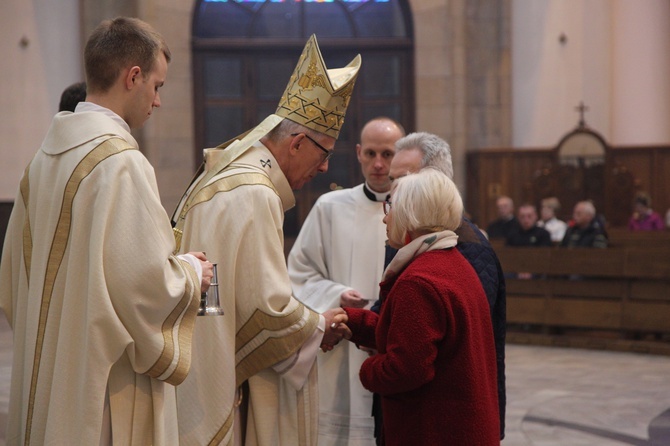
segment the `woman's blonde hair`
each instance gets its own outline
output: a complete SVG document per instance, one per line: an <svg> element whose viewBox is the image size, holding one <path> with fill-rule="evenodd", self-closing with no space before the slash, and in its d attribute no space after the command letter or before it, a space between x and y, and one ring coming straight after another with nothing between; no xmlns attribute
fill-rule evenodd
<svg viewBox="0 0 670 446"><path fill-rule="evenodd" d="M463 209L462 199L456 185L443 173L433 168L428 167L421 170L417 173L408 175L394 181L391 191L392 197L392 213L389 231L389 238L394 242L400 245L404 245L405 237L409 231L420 235L447 230L456 230L460 225L462 219Z"/></svg>

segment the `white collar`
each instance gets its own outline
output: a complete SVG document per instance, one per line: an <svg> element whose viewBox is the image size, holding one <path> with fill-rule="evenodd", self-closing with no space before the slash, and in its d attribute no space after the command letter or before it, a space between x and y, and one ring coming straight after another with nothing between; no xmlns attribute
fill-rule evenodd
<svg viewBox="0 0 670 446"><path fill-rule="evenodd" d="M118 124L122 126L130 134L131 130L127 122L123 120L120 116L111 110L107 108L101 106L95 103L82 101L78 103L75 109L75 113L79 112L90 111L100 112L104 114L112 119Z"/></svg>
<svg viewBox="0 0 670 446"><path fill-rule="evenodd" d="M372 189L366 181L365 183L365 187L366 187L368 192L375 196L377 202L385 202L388 197L390 193L389 191L385 192L377 192Z"/></svg>

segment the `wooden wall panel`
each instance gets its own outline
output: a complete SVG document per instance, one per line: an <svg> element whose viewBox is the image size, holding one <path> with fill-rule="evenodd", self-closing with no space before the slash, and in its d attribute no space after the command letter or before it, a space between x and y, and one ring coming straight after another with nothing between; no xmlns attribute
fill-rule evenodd
<svg viewBox="0 0 670 446"><path fill-rule="evenodd" d="M483 228L496 217L495 200L499 195L509 195L517 205L527 201L537 205L542 197L543 186L540 181L550 181L545 190L568 188L559 175L539 177L547 173L547 169L556 169L558 165L555 149L523 149L501 148L497 149L481 149L467 153L466 209L476 223ZM610 147L607 152L603 173L604 177L604 197L596 203L599 213L603 214L611 228L624 228L632 211L632 199L636 191L647 191L652 198L653 208L663 216L670 207L670 167L670 146L652 146L630 147ZM581 199L576 192L566 191L561 216L564 220L570 219L573 203L568 203L570 198Z"/></svg>
<svg viewBox="0 0 670 446"><path fill-rule="evenodd" d="M508 149L492 149L468 153L468 159L466 185L466 209L474 221L483 228L492 220L496 218L496 211L495 202L498 196L505 195L510 196L518 204L532 199L530 192L530 183L535 175L544 168L553 162L553 152L541 149L526 149L522 150Z"/></svg>

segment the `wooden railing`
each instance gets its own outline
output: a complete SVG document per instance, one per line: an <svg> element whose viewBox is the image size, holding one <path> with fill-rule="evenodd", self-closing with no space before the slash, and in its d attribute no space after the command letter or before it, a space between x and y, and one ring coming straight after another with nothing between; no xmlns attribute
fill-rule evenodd
<svg viewBox="0 0 670 446"><path fill-rule="evenodd" d="M658 243L642 247L633 243L604 249L524 248L497 246L496 251L506 275L508 336L511 341L528 338L536 334L542 335L551 342L563 345L574 343L577 335L586 343L596 347L645 351L670 354L670 244Z"/></svg>

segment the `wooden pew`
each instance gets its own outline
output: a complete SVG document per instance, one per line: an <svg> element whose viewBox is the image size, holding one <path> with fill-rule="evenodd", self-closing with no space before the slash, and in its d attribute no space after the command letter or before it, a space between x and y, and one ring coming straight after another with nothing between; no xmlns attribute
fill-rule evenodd
<svg viewBox="0 0 670 446"><path fill-rule="evenodd" d="M508 336L511 342L520 337L524 339L537 332L550 338L549 343L565 344L570 335L578 334L583 338L581 343L592 344L602 348L609 348L670 354L670 247L634 247L599 249L537 248L506 247L498 245L495 249L507 277L507 306ZM516 278L517 273L532 273L531 279Z"/></svg>
<svg viewBox="0 0 670 446"><path fill-rule="evenodd" d="M648 247L665 248L670 249L670 229L659 231L647 231L633 232L623 228L614 228L608 229L609 243L610 247L624 248L629 247L647 248Z"/></svg>

